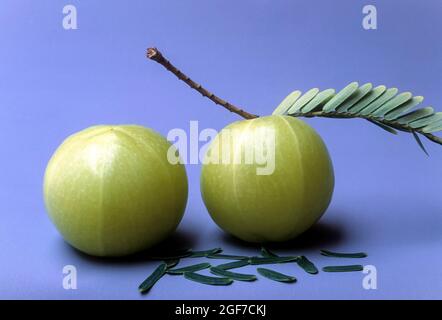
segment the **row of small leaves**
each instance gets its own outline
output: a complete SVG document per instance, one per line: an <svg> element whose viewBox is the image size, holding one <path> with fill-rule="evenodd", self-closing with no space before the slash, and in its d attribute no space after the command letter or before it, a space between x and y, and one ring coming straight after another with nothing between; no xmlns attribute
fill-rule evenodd
<svg viewBox="0 0 442 320"><path fill-rule="evenodd" d="M141 293L146 293L166 274L174 276L180 275L189 280L203 284L210 285L229 285L235 281L253 281L257 280L257 275L234 272L230 270L236 269L250 265L259 265L289 263L294 262L298 264L304 271L310 274L316 274L319 272L315 265L306 256L279 256L265 248L261 248L261 256L254 256L250 257L241 255L233 255L221 254L222 248L215 248L210 250L200 251L184 250L171 254L151 257L151 259L164 261L154 270L154 272L138 286ZM294 276L287 275L270 269L258 267L257 271L260 275L274 281L289 283L298 281ZM209 263L205 262L178 268L176 268L182 258L203 258L213 259L234 260L230 262L213 266ZM341 265L339 266L327 266L322 269L325 272L341 272L362 271L363 265ZM320 254L327 257L344 258L364 258L368 256L362 252L356 253L338 253L325 250L321 250ZM208 269L214 276L207 276L196 272Z"/></svg>
<svg viewBox="0 0 442 320"><path fill-rule="evenodd" d="M356 82L352 82L340 91L336 93L334 89L328 89L321 91L316 87L303 94L299 91L295 91L288 95L273 112L274 114L298 117L357 118L365 119L391 133L395 134L399 131L411 133L423 151L428 154L419 136L423 136L436 143L442 145L442 139L432 134L442 130L442 112L435 112L432 107L416 108L423 100L423 96L414 96L409 92L399 93L397 88L386 88L383 84L374 88L370 82L361 86Z"/></svg>

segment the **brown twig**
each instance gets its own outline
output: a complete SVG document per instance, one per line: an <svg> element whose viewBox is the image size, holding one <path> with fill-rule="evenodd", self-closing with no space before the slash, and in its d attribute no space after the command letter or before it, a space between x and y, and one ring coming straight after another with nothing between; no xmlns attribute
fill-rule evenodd
<svg viewBox="0 0 442 320"><path fill-rule="evenodd" d="M152 60L160 64L165 67L168 71L172 72L176 77L185 82L188 86L197 91L212 101L216 104L220 105L231 112L235 113L246 119L250 119L257 118L258 116L247 112L241 108L237 107L226 101L220 98L207 90L199 84L195 82L183 73L168 61L157 48L147 48L147 58Z"/></svg>

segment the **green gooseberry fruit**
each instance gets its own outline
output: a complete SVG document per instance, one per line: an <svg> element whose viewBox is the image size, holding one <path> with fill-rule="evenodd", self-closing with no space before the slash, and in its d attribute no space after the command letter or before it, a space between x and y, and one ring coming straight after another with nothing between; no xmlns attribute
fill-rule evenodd
<svg viewBox="0 0 442 320"><path fill-rule="evenodd" d="M170 164L167 158L169 148L174 148L164 137L150 129L134 125L106 126L91 127L68 137L57 150L49 162L44 176L44 199L49 216L64 239L74 247L88 254L98 256L121 256L131 254L154 246L175 230L182 218L186 206L188 190L186 171L182 164Z"/></svg>
<svg viewBox="0 0 442 320"><path fill-rule="evenodd" d="M311 227L323 214L331 201L334 185L334 176L332 164L326 147L321 138L311 127L301 120L287 116L272 115L233 123L224 128L214 139L207 151L203 165L201 179L201 189L203 200L213 220L225 231L245 241L258 243L286 241L299 235ZM255 149L273 139L273 149L274 147L273 170L268 174L259 174L259 168L263 169L263 165L255 161L246 163L247 146ZM273 138L268 138L272 135L265 132L273 133ZM267 154L273 150L267 148ZM223 162L221 158L231 160Z"/></svg>

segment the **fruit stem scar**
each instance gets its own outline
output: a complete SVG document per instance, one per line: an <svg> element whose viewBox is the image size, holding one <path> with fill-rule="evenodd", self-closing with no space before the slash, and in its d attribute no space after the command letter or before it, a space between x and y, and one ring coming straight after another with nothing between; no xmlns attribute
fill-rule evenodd
<svg viewBox="0 0 442 320"><path fill-rule="evenodd" d="M157 48L153 47L147 49L146 57L160 64L173 74L179 79L186 83L190 87L209 99L215 103L223 107L231 112L235 113L246 119L251 119L258 118L258 116L250 113L220 98L206 89L200 84L197 83L183 73L167 60Z"/></svg>

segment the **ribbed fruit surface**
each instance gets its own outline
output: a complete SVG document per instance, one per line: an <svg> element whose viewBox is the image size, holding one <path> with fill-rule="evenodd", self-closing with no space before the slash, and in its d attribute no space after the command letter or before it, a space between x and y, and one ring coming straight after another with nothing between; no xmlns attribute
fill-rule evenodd
<svg viewBox="0 0 442 320"><path fill-rule="evenodd" d="M47 167L44 179L44 199L49 216L66 241L76 248L89 254L100 256L120 256L130 254L153 246L173 232L181 220L186 206L188 189L186 173L183 165L171 165L166 158L170 144L165 138L152 130L140 126L128 125L126 126L95 126L74 134L65 140L52 157Z"/></svg>
<svg viewBox="0 0 442 320"><path fill-rule="evenodd" d="M263 242L284 241L295 237L307 230L322 216L331 201L334 185L334 176L332 164L326 147L319 135L305 122L289 116L269 116L260 118L232 123L220 132L208 149L205 162L228 151L233 159L244 159L241 163L234 161L230 163L205 163L202 170L201 181L201 190L204 202L213 220L225 231L243 240L250 242ZM264 129L274 133L274 171L267 175L257 174L257 168L263 168L262 162L246 163L244 145L262 145L270 135L259 134ZM227 144L222 142L230 140L223 135L237 131L239 134ZM223 151L223 145L229 148Z"/></svg>

